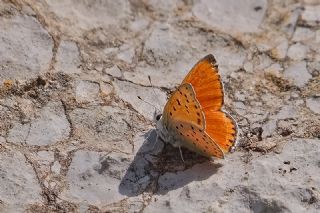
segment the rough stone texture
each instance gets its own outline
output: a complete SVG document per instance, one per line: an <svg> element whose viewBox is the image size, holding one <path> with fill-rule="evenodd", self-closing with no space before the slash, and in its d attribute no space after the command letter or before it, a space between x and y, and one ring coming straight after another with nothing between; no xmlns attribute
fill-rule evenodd
<svg viewBox="0 0 320 213"><path fill-rule="evenodd" d="M68 189L66 192L61 195L72 202L87 203L91 205L96 205L98 206L111 204L126 197L118 193L118 188L119 184L128 164L129 160L127 157L122 154L103 153L88 151L77 151L74 156L67 175Z"/></svg>
<svg viewBox="0 0 320 213"><path fill-rule="evenodd" d="M81 72L81 67L80 69L81 62L77 45L73 42L67 41L62 41L57 52L57 60L56 64L55 69L58 72L63 72L69 74L77 73Z"/></svg>
<svg viewBox="0 0 320 213"><path fill-rule="evenodd" d="M76 99L78 103L81 103L92 102L98 99L99 95L99 86L98 84L94 82L86 81L80 80L82 81L78 81L75 86Z"/></svg>
<svg viewBox="0 0 320 213"><path fill-rule="evenodd" d="M21 211L28 205L42 202L41 189L38 183L38 181L33 169L28 163L24 155L17 151L1 150L0 161L0 171L1 181L0 185L1 193L1 199L0 210L3 212L8 212Z"/></svg>
<svg viewBox="0 0 320 213"><path fill-rule="evenodd" d="M320 180L316 173L318 169L318 164L319 144L318 140L295 140L285 146L281 154L271 154L268 156L261 156L253 155L248 164L242 164L238 162L239 154L235 154L224 161L219 161L214 164L206 163L197 165L183 172L171 173L167 173L159 178L159 191L160 195L156 195L145 210L147 212L160 212L164 211L173 212L194 212L196 211L207 212L295 212L312 211L319 207L319 201L313 202L312 200L319 196L317 189ZM299 155L294 154L297 149L306 152ZM312 159L309 163L303 161L307 156ZM187 185L183 184L190 179L194 180ZM305 203L311 202L310 206ZM168 188L173 189L168 192ZM299 178L301 174L303 178ZM205 180L201 180L204 176Z"/></svg>
<svg viewBox="0 0 320 213"><path fill-rule="evenodd" d="M25 79L36 78L38 74L46 72L49 68L52 56L53 41L48 33L35 17L29 16L25 14L21 14L13 7L8 7L7 16L1 16L0 27L1 28L0 35L0 81L8 79Z"/></svg>
<svg viewBox="0 0 320 213"><path fill-rule="evenodd" d="M319 25L320 19L320 5L309 5L305 6L305 7L301 17L302 21L306 22L307 24L314 25Z"/></svg>
<svg viewBox="0 0 320 213"><path fill-rule="evenodd" d="M310 97L312 98L307 98L306 103L307 107L315 113L320 114L320 97Z"/></svg>
<svg viewBox="0 0 320 213"><path fill-rule="evenodd" d="M308 49L307 47L299 43L297 43L289 47L287 55L289 55L287 56L293 60L302 60L306 58L306 56Z"/></svg>
<svg viewBox="0 0 320 213"><path fill-rule="evenodd" d="M284 73L285 76L290 80L292 80L295 85L299 87L303 87L311 78L312 77L309 73L306 66L306 62L302 61L303 62L294 63L287 68Z"/></svg>
<svg viewBox="0 0 320 213"><path fill-rule="evenodd" d="M227 32L230 31L235 33L244 32L255 32L259 30L260 25L263 20L264 15L267 8L267 1L263 0L256 1L250 0L245 0L235 1L229 0L225 1L213 0L214 1L206 0L202 0L194 5L193 11L196 17L208 24L219 29Z"/></svg>
<svg viewBox="0 0 320 213"><path fill-rule="evenodd" d="M320 59L319 2L315 0L288 1L270 0L211 1L207 0L196 1L176 0L172 1L136 0L111 1L75 0L60 1L50 0L0 1L0 176L0 212L253 212L320 212L319 152L320 148L320 83ZM156 140L153 118L155 112L162 110L170 93L178 86L186 74L197 61L209 53L215 56L224 86L224 107L237 121L239 128L238 147L223 160L209 160L183 148L184 163L180 157L179 150Z"/></svg>

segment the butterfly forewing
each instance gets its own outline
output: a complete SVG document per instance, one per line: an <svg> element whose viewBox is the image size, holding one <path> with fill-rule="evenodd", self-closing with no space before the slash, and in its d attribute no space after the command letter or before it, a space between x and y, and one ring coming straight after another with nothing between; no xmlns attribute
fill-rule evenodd
<svg viewBox="0 0 320 213"><path fill-rule="evenodd" d="M216 64L216 61L212 55L208 55L202 59L193 67L189 73L185 78L182 83L190 83L195 91L195 96L200 105L205 117L206 122L206 126L205 130L208 135L215 141L224 152L229 152L234 145L236 140L236 124L232 117L227 115L225 112L221 111L222 106L224 97L223 88L218 71L218 68Z"/></svg>
<svg viewBox="0 0 320 213"><path fill-rule="evenodd" d="M235 123L231 116L230 116L224 112L220 111L211 111L211 112L207 114L206 121L207 124L206 131L212 138L220 147L224 152L229 152L234 145L237 132Z"/></svg>
<svg viewBox="0 0 320 213"><path fill-rule="evenodd" d="M182 122L191 124L199 128L204 129L205 127L205 118L198 101L195 99L195 95L192 86L187 83L179 86L177 90L173 92L164 109L163 114L163 124L168 128L177 128L172 123L172 121Z"/></svg>
<svg viewBox="0 0 320 213"><path fill-rule="evenodd" d="M191 70L185 78L182 83L182 84L186 83L190 83L195 91L196 97L200 104L203 109L209 108L213 108L215 110L220 110L223 104L223 88L218 71L218 67L217 67L215 59L212 55L208 55L198 62Z"/></svg>

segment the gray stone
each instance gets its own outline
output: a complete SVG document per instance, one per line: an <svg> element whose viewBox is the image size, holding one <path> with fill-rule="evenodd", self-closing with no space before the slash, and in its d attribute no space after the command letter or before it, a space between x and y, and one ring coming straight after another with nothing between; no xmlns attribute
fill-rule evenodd
<svg viewBox="0 0 320 213"><path fill-rule="evenodd" d="M7 137L7 141L11 143L25 143L29 133L30 128L30 124L28 124L14 123L12 128L9 131L9 133Z"/></svg>
<svg viewBox="0 0 320 213"><path fill-rule="evenodd" d="M134 32L140 32L146 28L148 28L146 27L150 24L149 20L142 18L138 18L138 19L130 23L129 29L133 31Z"/></svg>
<svg viewBox="0 0 320 213"><path fill-rule="evenodd" d="M320 21L320 5L306 5L301 15L301 19L306 22L306 23L310 25L315 26L319 25Z"/></svg>
<svg viewBox="0 0 320 213"><path fill-rule="evenodd" d="M68 187L62 192L61 196L68 201L78 203L85 203L98 206L105 205L120 201L126 197L118 193L118 188L123 174L128 166L128 159L123 154L98 152L80 150L75 153L67 174Z"/></svg>
<svg viewBox="0 0 320 213"><path fill-rule="evenodd" d="M173 173L166 173L159 178L159 186L161 194L156 196L146 208L144 212L161 212L161 210L173 212L194 212L198 211L203 212L229 212L238 211L245 212L248 210L245 203L240 201L243 199L239 195L241 192L234 190L232 194L227 191L237 188L241 183L245 175L245 169L241 163L237 163L235 159L240 158L239 154L235 154L232 156L228 156L227 161L214 160L214 162L207 162L196 165L184 171ZM227 170L231 164L238 169L236 170ZM225 178L218 178L219 174L223 174ZM228 180L228 178L234 176L233 181ZM227 199L232 202L223 202Z"/></svg>
<svg viewBox="0 0 320 213"><path fill-rule="evenodd" d="M50 9L55 15L61 19L69 20L66 22L59 23L67 32L73 33L78 32L84 29L89 30L94 28L115 26L128 18L130 13L130 5L128 1L122 1L116 2L111 0L101 1L96 1L92 2L72 0L68 0L61 2L53 0L48 0L47 3Z"/></svg>
<svg viewBox="0 0 320 213"><path fill-rule="evenodd" d="M193 8L193 12L197 18L206 23L212 26L224 31L228 33L247 32L258 32L260 24L263 20L265 12L267 8L267 1L263 0L253 1L255 0L247 0L235 1L229 0L225 1L213 0L202 0L197 2Z"/></svg>
<svg viewBox="0 0 320 213"><path fill-rule="evenodd" d="M122 46L121 46L118 55L117 53L117 58L126 62L127 63L132 63L133 58L135 54L135 52L134 48L128 45L124 45Z"/></svg>
<svg viewBox="0 0 320 213"><path fill-rule="evenodd" d="M297 42L303 41L310 40L315 38L315 32L309 28L303 27L297 27L293 35L292 40L293 41L299 41Z"/></svg>
<svg viewBox="0 0 320 213"><path fill-rule="evenodd" d="M81 71L80 64L81 66L81 61L79 53L78 47L75 42L67 41L62 41L58 49L56 59L57 61L55 65L55 70L58 72L63 72L69 74L80 73Z"/></svg>
<svg viewBox="0 0 320 213"><path fill-rule="evenodd" d="M319 177L315 173L317 170L318 165L317 155L319 155L319 140L304 140L301 139L288 142L281 153L266 157L258 158L252 162L250 167L256 172L252 173L249 173L248 182L249 184L248 191L254 195L253 205L257 212L261 210L261 209L282 212L299 212L308 211L315 208L303 204L301 197L301 192L306 191L312 192L312 186L318 186L320 182ZM300 150L298 155L295 151Z"/></svg>
<svg viewBox="0 0 320 213"><path fill-rule="evenodd" d="M280 110L274 117L274 118L279 119L286 119L293 118L297 116L297 111L294 106L288 105L287 106L283 106Z"/></svg>
<svg viewBox="0 0 320 213"><path fill-rule="evenodd" d="M319 202L316 198L314 205L305 205L305 203L310 201L313 193L315 194L320 183L320 178L317 174L318 166L318 158L320 147L319 140L302 140L300 139L288 142L283 150L280 154L271 153L266 156L261 156L254 154L248 165L244 166L239 160L242 156L237 153L230 155L225 161L215 160L214 163L207 163L195 166L185 171L174 173L166 173L159 179L160 189L164 190L165 194L155 195L150 204L145 208L145 212L161 212L165 211L178 212L194 212L198 211L205 212L250 212L252 208L257 212L265 211L266 212L298 212L310 211L315 212ZM194 180L186 185L182 183L190 178ZM201 181L201 177L205 177L207 173L212 173L205 178ZM305 202L301 202L303 196ZM300 150L298 155L295 151ZM219 177L223 174L223 178Z"/></svg>
<svg viewBox="0 0 320 213"><path fill-rule="evenodd" d="M0 137L0 144L5 143L6 142L6 138L1 136Z"/></svg>
<svg viewBox="0 0 320 213"><path fill-rule="evenodd" d="M75 91L76 95L76 99L78 103L88 103L96 101L99 97L99 84L89 81L82 80L76 82Z"/></svg>
<svg viewBox="0 0 320 213"><path fill-rule="evenodd" d="M54 152L48 151L40 151L36 153L37 159L39 161L43 164L48 165L52 162L54 161Z"/></svg>
<svg viewBox="0 0 320 213"><path fill-rule="evenodd" d="M79 140L84 142L91 147L96 147L111 151L115 149L124 152L131 153L132 149L132 145L130 143L131 138L132 130L137 124L132 119L131 113L127 110L118 107L112 106L94 106L93 108L81 109L81 108L73 110L70 114L71 121L74 127L74 134Z"/></svg>
<svg viewBox="0 0 320 213"><path fill-rule="evenodd" d="M166 16L170 16L171 13L177 8L178 4L181 1L177 0L173 0L169 1L164 0L160 1L156 0L149 0L148 3L151 9L152 9L158 13L162 13L161 14Z"/></svg>
<svg viewBox="0 0 320 213"><path fill-rule="evenodd" d="M57 161L55 161L51 167L51 171L56 174L60 174L61 166L59 162Z"/></svg>
<svg viewBox="0 0 320 213"><path fill-rule="evenodd" d="M70 125L65 115L63 106L62 106L61 102L49 102L46 106L42 108L37 118L31 121L31 124L28 136L26 139L26 143L32 145L47 145L51 144L67 139L69 135L70 131Z"/></svg>
<svg viewBox="0 0 320 213"><path fill-rule="evenodd" d="M285 17L283 20L281 30L285 32L288 37L292 37L293 34L296 29L302 13L303 9L300 3L295 3L297 4L291 4L284 6L286 4L280 5L282 6L278 5L275 7L279 6L281 9L281 7L285 7L285 12L286 10ZM276 23L277 18L274 20Z"/></svg>
<svg viewBox="0 0 320 213"><path fill-rule="evenodd" d="M113 67L109 68L105 68L103 71L103 72L108 74L114 77L121 78L119 77L123 77L122 76L121 70L117 67L119 66L114 65Z"/></svg>
<svg viewBox="0 0 320 213"><path fill-rule="evenodd" d="M251 61L246 61L243 66L244 70L247 72L251 73L255 70L253 69L254 67L253 63L249 62Z"/></svg>
<svg viewBox="0 0 320 213"><path fill-rule="evenodd" d="M308 98L306 99L306 103L307 107L315 113L320 114L320 97L310 97L312 98Z"/></svg>
<svg viewBox="0 0 320 213"><path fill-rule="evenodd" d="M116 93L118 94L121 99L131 104L134 109L147 118L151 120L152 120L154 115L155 111L159 111L161 114L166 101L166 95L157 88L145 87L142 90L141 86L138 86L134 84L123 81L115 80L114 83ZM138 96L142 98L142 100L139 99Z"/></svg>
<svg viewBox="0 0 320 213"><path fill-rule="evenodd" d="M226 76L231 75L231 73L240 69L242 69L246 58L246 53L240 48L234 48L226 46L220 47L218 45L213 53L216 60L219 68L219 72L222 77L224 80Z"/></svg>
<svg viewBox="0 0 320 213"><path fill-rule="evenodd" d="M0 175L1 179L0 186L0 194L1 200L0 209L1 211L1 204L4 205L4 212L10 212L10 209L17 209L11 212L22 212L21 208L26 207L29 205L42 202L42 198L41 194L42 192L33 168L28 164L23 154L18 151L2 151L0 154Z"/></svg>
<svg viewBox="0 0 320 213"><path fill-rule="evenodd" d="M252 61L254 65L254 70L255 72L259 72L263 71L269 67L274 63L272 59L267 55L266 54L262 54L257 57L255 57Z"/></svg>
<svg viewBox="0 0 320 213"><path fill-rule="evenodd" d="M320 43L320 30L317 30L316 32L316 36L315 41L318 43Z"/></svg>
<svg viewBox="0 0 320 213"><path fill-rule="evenodd" d="M241 115L245 115L246 113L247 108L246 107L244 103L239 101L233 103L235 111L239 114Z"/></svg>
<svg viewBox="0 0 320 213"><path fill-rule="evenodd" d="M263 131L262 133L262 137L265 138L271 136L275 133L276 127L277 129L276 121L277 120L274 119L270 120L265 124L262 127Z"/></svg>
<svg viewBox="0 0 320 213"><path fill-rule="evenodd" d="M1 18L0 25L0 67L0 82L6 79L19 79L23 80L27 79L34 78L39 74L48 71L52 56L52 52L53 42L49 34L43 29L41 25L34 17L23 15L15 15L9 18Z"/></svg>
<svg viewBox="0 0 320 213"><path fill-rule="evenodd" d="M307 56L308 48L304 45L301 44L301 43L297 43L289 47L287 55L289 55L287 56L293 60L302 60L306 58Z"/></svg>
<svg viewBox="0 0 320 213"><path fill-rule="evenodd" d="M286 55L287 55L288 47L288 42L289 41L285 40L282 42L274 48L271 51L272 56L275 58L280 59L280 60L285 59Z"/></svg>
<svg viewBox="0 0 320 213"><path fill-rule="evenodd" d="M306 62L302 61L303 62L297 62L290 65L284 72L284 76L290 80L292 80L295 86L301 87L305 86L312 77L308 71L306 66Z"/></svg>
<svg viewBox="0 0 320 213"><path fill-rule="evenodd" d="M157 64L166 65L173 63L180 59L179 54L184 48L185 44L183 40L179 39L179 35L177 33L169 24L156 24L156 28L152 32L148 39L146 40L144 48L145 50L145 54L149 63Z"/></svg>
<svg viewBox="0 0 320 213"><path fill-rule="evenodd" d="M280 75L283 70L283 68L280 64L276 63L274 64L273 64L268 67L264 70L267 74L268 73L278 76L280 76Z"/></svg>

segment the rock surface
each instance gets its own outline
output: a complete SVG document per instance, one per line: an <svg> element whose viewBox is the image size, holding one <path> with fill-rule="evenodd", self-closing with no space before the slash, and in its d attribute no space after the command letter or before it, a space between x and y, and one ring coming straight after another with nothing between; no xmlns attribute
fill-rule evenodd
<svg viewBox="0 0 320 213"><path fill-rule="evenodd" d="M77 0L55 1L16 0L0 1L0 212L244 212L320 212L320 206L320 98L320 59L319 2L314 0L294 1L251 0L227 1L212 0L190 1L181 0L167 1L110 1ZM184 163L181 159L179 150L156 139L153 120L154 113L162 110L170 93L178 86L191 67L201 58L210 53L215 56L224 86L224 107L236 120L239 128L238 147L223 160L217 159L209 160L183 148Z"/></svg>

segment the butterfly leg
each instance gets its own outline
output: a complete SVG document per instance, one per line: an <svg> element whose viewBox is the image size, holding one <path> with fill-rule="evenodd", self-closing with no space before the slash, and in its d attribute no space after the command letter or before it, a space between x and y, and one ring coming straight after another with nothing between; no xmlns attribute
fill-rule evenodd
<svg viewBox="0 0 320 213"><path fill-rule="evenodd" d="M152 151L160 138L158 134L157 133L156 139L153 145L152 149Z"/></svg>
<svg viewBox="0 0 320 213"><path fill-rule="evenodd" d="M142 145L142 146L145 145L146 141L147 143L150 137L151 137L152 131L149 131L147 134L147 136L144 141Z"/></svg>
<svg viewBox="0 0 320 213"><path fill-rule="evenodd" d="M179 150L182 161L185 163L182 152L181 147L182 146L179 146Z"/></svg>

